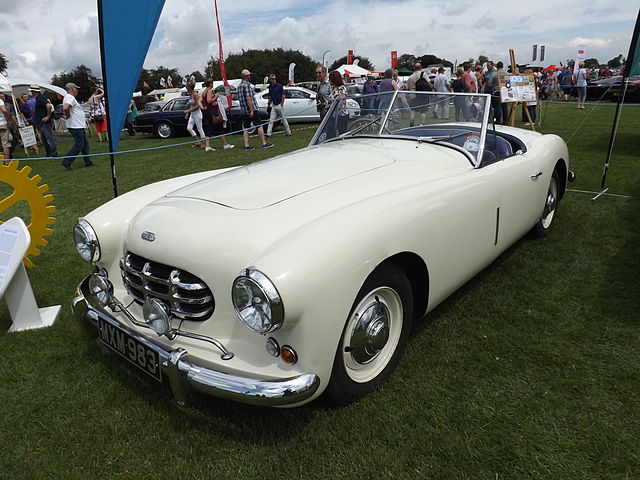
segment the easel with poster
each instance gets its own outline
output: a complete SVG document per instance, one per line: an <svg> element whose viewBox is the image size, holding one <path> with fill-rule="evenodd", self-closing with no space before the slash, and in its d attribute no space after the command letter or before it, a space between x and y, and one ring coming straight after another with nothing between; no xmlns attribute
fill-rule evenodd
<svg viewBox="0 0 640 480"><path fill-rule="evenodd" d="M528 102L537 102L538 100L535 75L531 74L520 74L519 69L515 60L515 53L513 49L509 49L512 73L499 73L499 82L501 103L510 103L510 109L507 123L511 126L515 126L515 118L516 106L519 104L524 105L524 111L529 122L530 128L535 132L535 126L527 107Z"/></svg>

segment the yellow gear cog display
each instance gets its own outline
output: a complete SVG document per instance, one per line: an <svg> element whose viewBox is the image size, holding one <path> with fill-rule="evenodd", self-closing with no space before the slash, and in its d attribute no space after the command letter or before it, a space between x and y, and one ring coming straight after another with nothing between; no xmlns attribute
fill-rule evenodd
<svg viewBox="0 0 640 480"><path fill-rule="evenodd" d="M0 216L10 208L22 200L29 206L31 221L27 227L31 238L31 242L23 260L24 265L31 269L35 266L29 257L34 257L41 254L39 247L47 246L48 242L44 237L51 235L54 231L48 226L55 223L55 218L51 216L56 210L55 205L49 205L53 200L53 195L46 193L49 189L47 184L38 185L43 178L39 175L29 176L32 167L25 166L18 171L18 161L13 160L5 164L0 164L0 182L8 184L14 190L7 196L0 200ZM4 223L0 219L0 224Z"/></svg>

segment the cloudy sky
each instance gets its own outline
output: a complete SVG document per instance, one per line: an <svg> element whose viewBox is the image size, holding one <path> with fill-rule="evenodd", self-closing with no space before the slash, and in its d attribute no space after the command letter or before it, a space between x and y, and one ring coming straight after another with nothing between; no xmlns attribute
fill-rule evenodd
<svg viewBox="0 0 640 480"><path fill-rule="evenodd" d="M328 63L346 54L349 49L372 60L378 71L390 66L390 50L417 55L431 53L454 62L484 55L496 60L508 61L508 48L515 48L519 62L531 61L532 44L546 45L545 65L575 57L579 45L585 46L587 58L595 57L603 63L621 53L626 56L638 9L638 0L619 0L614 4L609 0L513 0L399 0L377 1L349 0L281 0L277 2L259 2L244 0L218 0L226 55L253 48L272 48L297 49L319 61L326 50ZM9 61L8 76L46 82L55 74L85 63L100 77L96 0L0 0L0 51ZM177 69L184 74L204 69L207 59L218 52L213 0L167 0L144 65L149 69L159 65Z"/></svg>

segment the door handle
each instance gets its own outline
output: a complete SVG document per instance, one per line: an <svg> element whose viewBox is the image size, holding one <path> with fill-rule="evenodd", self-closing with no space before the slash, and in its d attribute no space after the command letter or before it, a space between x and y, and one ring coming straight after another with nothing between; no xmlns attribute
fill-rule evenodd
<svg viewBox="0 0 640 480"><path fill-rule="evenodd" d="M531 179L534 180L535 180L543 174L543 172L539 170L533 175L531 175Z"/></svg>

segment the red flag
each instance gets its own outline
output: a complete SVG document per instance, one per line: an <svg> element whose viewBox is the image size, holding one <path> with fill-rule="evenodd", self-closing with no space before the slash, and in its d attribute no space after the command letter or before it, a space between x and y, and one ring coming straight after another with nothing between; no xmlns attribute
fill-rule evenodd
<svg viewBox="0 0 640 480"><path fill-rule="evenodd" d="M391 68L392 68L396 69L398 65L397 56L397 51L391 51Z"/></svg>
<svg viewBox="0 0 640 480"><path fill-rule="evenodd" d="M347 60L347 64L349 64L349 65L353 63L353 50L348 50Z"/></svg>
<svg viewBox="0 0 640 480"><path fill-rule="evenodd" d="M221 33L219 18L218 8L217 4L217 0L214 0L214 4L215 8L217 29L218 33L219 51L219 62L223 84L225 88L227 94L228 108L231 109L232 105L232 97L231 97L229 85L226 74L224 59L223 47Z"/></svg>

